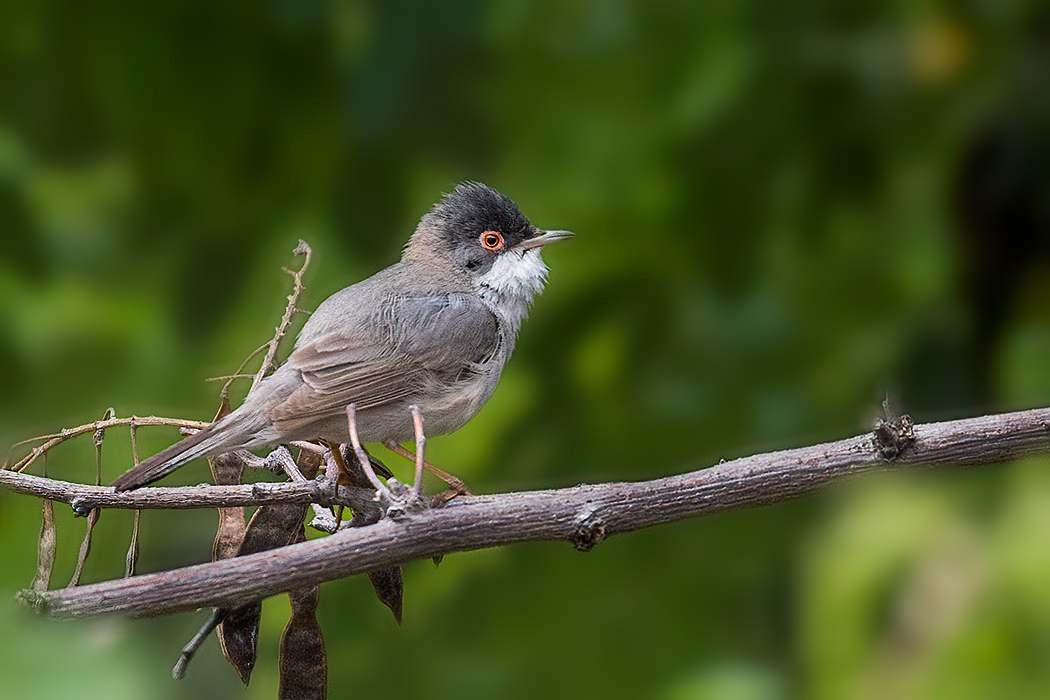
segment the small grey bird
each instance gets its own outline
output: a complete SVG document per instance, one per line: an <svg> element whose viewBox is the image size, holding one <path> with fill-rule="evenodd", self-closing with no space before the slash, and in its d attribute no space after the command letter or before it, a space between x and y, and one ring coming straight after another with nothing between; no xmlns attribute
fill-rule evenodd
<svg viewBox="0 0 1050 700"><path fill-rule="evenodd" d="M287 361L253 390L238 409L199 432L158 453L120 476L113 484L118 491L132 490L161 478L193 459L274 443L320 439L336 443L349 443L346 407L354 403L361 442L404 442L414 436L409 406L418 405L430 435L454 432L472 418L492 395L534 295L543 289L548 271L540 252L546 244L573 236L569 231L544 231L531 224L509 198L478 182L461 183L422 217L399 262L327 298L306 322Z"/></svg>

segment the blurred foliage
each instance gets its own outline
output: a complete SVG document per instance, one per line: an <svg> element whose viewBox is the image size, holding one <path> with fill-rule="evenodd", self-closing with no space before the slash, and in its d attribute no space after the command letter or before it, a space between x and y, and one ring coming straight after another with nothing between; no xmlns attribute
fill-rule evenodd
<svg viewBox="0 0 1050 700"><path fill-rule="evenodd" d="M431 442L430 456L482 492L654 477L744 454L851 435L866 430L886 392L918 421L1050 404L1050 156L1050 13L1038 2L626 1L471 1L68 2L0 3L0 443L119 412L209 418L219 389L205 378L228 373L271 333L289 283L279 271L300 236L315 247L304 307L392 262L419 216L458 180L479 179L506 191L539 226L574 229L579 237L547 253L552 272L494 400L466 429ZM405 628L397 629L362 578L324 585L321 606L333 697L957 698L1050 696L1050 478L1046 459L966 472L868 477L794 502L700 519L613 539L584 557L567 545L541 544L452 556L437 570L425 561L406 568ZM275 697L277 640L289 613L286 598L266 601L257 671L246 694L211 641L179 684L167 672L202 617L58 624L30 619L12 599L33 577L40 505L0 491L0 678L17 697ZM154 570L208 559L213 513L145 513L142 569ZM84 580L120 576L131 514L104 513ZM60 508L57 586L68 580L84 524ZM61 478L92 479L91 448L63 447L48 467ZM129 465L126 437L112 435L106 446L107 479ZM142 431L144 453L173 441L172 432ZM193 484L206 478L201 465L170 480Z"/></svg>

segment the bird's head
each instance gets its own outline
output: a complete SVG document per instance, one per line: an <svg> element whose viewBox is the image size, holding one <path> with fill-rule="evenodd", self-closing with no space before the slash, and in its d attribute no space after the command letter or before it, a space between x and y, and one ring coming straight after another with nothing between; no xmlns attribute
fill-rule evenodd
<svg viewBox="0 0 1050 700"><path fill-rule="evenodd" d="M491 188L478 182L465 182L444 196L421 220L404 253L404 259L430 262L452 267L456 274L468 278L483 296L495 298L510 297L522 300L526 306L533 295L541 290L545 282L547 269L539 253L546 244L573 236L571 232L559 230L545 231L531 224L511 199Z"/></svg>

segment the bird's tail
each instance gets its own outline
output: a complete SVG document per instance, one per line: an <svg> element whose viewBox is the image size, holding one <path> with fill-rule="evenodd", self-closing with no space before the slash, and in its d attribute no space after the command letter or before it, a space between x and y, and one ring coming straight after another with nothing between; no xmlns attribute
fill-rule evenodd
<svg viewBox="0 0 1050 700"><path fill-rule="evenodd" d="M249 442L250 432L244 424L243 416L238 416L239 410L154 455L121 475L112 484L118 492L135 489L155 481L169 474L195 458L231 451L243 447Z"/></svg>

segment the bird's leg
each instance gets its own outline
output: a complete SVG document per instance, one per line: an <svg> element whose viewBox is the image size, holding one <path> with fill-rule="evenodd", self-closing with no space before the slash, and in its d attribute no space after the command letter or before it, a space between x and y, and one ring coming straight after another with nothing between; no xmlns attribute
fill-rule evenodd
<svg viewBox="0 0 1050 700"><path fill-rule="evenodd" d="M452 491L454 495L463 495L468 496L473 494L462 480L424 460L423 465L424 469L443 481ZM415 461L416 457L413 453L395 441L390 441L383 444L390 450L396 454L408 460Z"/></svg>
<svg viewBox="0 0 1050 700"><path fill-rule="evenodd" d="M373 469L367 454L361 444L357 430L356 411L356 404L350 404L346 408L350 438L355 454L364 473L379 494L392 501L396 500L388 487L380 480ZM345 461L343 467L345 468Z"/></svg>
<svg viewBox="0 0 1050 700"><path fill-rule="evenodd" d="M414 432L415 456L415 466L414 481L412 489L413 496L418 498L422 491L423 479L423 474L425 463L424 456L426 437L425 438L423 416L417 405L410 405L409 410L412 416Z"/></svg>

